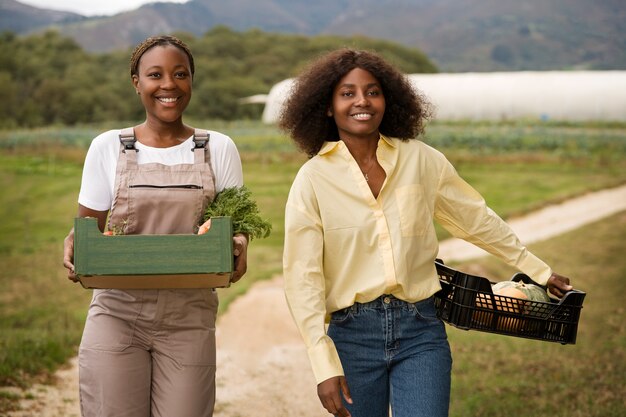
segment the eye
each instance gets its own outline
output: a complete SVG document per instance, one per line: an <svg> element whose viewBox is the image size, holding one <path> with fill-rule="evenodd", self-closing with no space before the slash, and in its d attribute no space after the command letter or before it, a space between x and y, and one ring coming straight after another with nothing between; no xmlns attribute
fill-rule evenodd
<svg viewBox="0 0 626 417"><path fill-rule="evenodd" d="M157 72L150 72L152 73L148 73L147 76L149 78L160 78L161 74Z"/></svg>
<svg viewBox="0 0 626 417"><path fill-rule="evenodd" d="M378 96L382 93L378 90L371 90L366 93L370 96Z"/></svg>
<svg viewBox="0 0 626 417"><path fill-rule="evenodd" d="M350 97L354 96L354 94L353 92L349 90L345 90L340 92L340 96L345 97Z"/></svg>
<svg viewBox="0 0 626 417"><path fill-rule="evenodd" d="M181 79L187 78L189 75L188 73L184 71L180 71L180 72L175 73L175 77Z"/></svg>

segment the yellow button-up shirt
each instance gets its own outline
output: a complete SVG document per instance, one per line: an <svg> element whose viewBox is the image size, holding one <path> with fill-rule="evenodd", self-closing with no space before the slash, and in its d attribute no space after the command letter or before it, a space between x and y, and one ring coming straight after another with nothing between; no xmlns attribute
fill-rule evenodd
<svg viewBox="0 0 626 417"><path fill-rule="evenodd" d="M526 249L506 223L486 206L484 199L456 173L455 169L440 152L418 140L403 141L380 136L376 157L387 175L378 197L374 197L356 161L342 141L325 143L320 152L301 167L292 185L286 206L284 255L283 259L285 291L291 313L305 341L315 377L318 383L344 373L334 343L326 334L326 323L330 313L352 305L371 301L383 294L391 294L410 303L428 298L441 288L434 262L439 250L433 220L437 221L455 236L473 243L516 267L541 284L545 284L551 274L550 268Z"/></svg>

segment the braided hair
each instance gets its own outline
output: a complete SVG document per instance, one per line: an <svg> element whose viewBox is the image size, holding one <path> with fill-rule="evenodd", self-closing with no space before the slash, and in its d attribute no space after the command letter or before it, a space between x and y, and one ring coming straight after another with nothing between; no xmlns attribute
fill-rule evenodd
<svg viewBox="0 0 626 417"><path fill-rule="evenodd" d="M149 37L135 47L131 56L130 63L130 75L133 76L138 75L138 69L140 60L144 53L153 47L171 45L176 47L183 51L188 56L192 78L195 71L193 56L188 46L181 40L173 36L162 35L164 36L159 36Z"/></svg>

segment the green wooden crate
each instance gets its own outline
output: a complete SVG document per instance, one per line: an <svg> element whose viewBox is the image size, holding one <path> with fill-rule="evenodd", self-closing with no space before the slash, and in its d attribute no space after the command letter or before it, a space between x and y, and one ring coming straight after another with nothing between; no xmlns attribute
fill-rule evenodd
<svg viewBox="0 0 626 417"><path fill-rule="evenodd" d="M99 231L96 218L76 218L74 230L74 257L75 271L84 288L117 288L128 289L151 288L155 289L174 288L208 288L225 287L229 285L233 269L232 222L230 217L216 217L212 219L210 231L202 235L188 234L158 235L128 235L106 236Z"/></svg>

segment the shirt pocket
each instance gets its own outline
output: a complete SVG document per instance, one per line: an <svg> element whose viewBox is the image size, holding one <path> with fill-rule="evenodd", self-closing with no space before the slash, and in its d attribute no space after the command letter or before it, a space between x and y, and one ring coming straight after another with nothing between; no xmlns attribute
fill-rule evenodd
<svg viewBox="0 0 626 417"><path fill-rule="evenodd" d="M421 236L425 234L429 226L432 222L432 217L426 201L423 186L419 184L413 184L400 187L395 190L395 196L399 215L401 232L403 237Z"/></svg>

